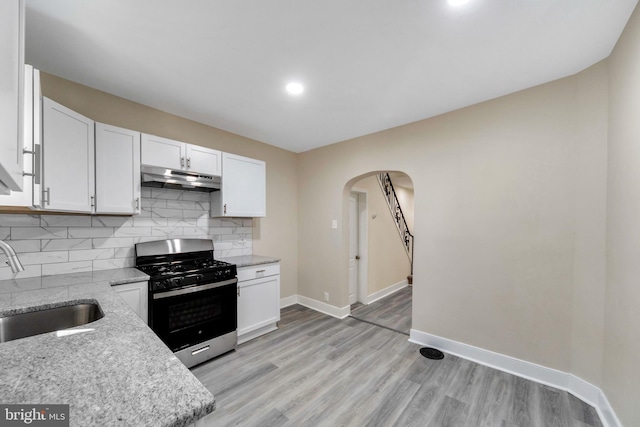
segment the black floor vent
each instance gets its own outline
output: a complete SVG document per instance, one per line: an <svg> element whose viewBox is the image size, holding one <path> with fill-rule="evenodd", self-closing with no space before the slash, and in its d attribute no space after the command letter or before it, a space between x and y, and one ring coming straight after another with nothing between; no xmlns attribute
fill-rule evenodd
<svg viewBox="0 0 640 427"><path fill-rule="evenodd" d="M420 349L420 354L425 357L429 359L435 360L439 360L444 358L444 353L434 348L426 347L424 347Z"/></svg>

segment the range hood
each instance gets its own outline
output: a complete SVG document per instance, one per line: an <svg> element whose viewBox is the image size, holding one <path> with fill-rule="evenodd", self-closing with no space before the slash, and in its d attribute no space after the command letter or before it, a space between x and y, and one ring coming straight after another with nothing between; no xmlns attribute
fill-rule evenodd
<svg viewBox="0 0 640 427"><path fill-rule="evenodd" d="M146 187L176 189L205 192L211 192L220 190L221 184L221 177L198 174L199 173L179 170L172 170L155 166L141 165L141 186Z"/></svg>

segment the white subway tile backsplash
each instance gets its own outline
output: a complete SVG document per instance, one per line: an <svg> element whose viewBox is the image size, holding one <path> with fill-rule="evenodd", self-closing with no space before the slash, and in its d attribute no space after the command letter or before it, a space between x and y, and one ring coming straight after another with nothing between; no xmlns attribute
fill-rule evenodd
<svg viewBox="0 0 640 427"><path fill-rule="evenodd" d="M23 265L35 265L42 264L61 263L69 261L69 252L65 251L54 251L50 252L34 252L24 253L19 255L19 259Z"/></svg>
<svg viewBox="0 0 640 427"><path fill-rule="evenodd" d="M68 236L68 227L11 227L11 239L21 240L22 239L66 239Z"/></svg>
<svg viewBox="0 0 640 427"><path fill-rule="evenodd" d="M135 217L115 216L39 215L0 214L0 239L8 240L17 252L25 267L25 272L14 275L8 266L4 266L4 258L0 257L0 280L18 277L33 277L74 272L87 272L108 269L135 266L134 244L138 243L171 238L208 238L214 241L214 257L241 255L252 255L252 220L236 218L210 218L210 193L188 192L173 190L142 188L141 214Z"/></svg>
<svg viewBox="0 0 640 427"><path fill-rule="evenodd" d="M167 219L167 226L172 227L182 226L193 227L197 226L198 224L199 219L195 218L171 218Z"/></svg>
<svg viewBox="0 0 640 427"><path fill-rule="evenodd" d="M96 238L92 239L94 249L105 248L116 248L131 247L134 243L133 238L129 237L112 237L108 238Z"/></svg>
<svg viewBox="0 0 640 427"><path fill-rule="evenodd" d="M153 218L137 217L133 217L133 227L144 227L163 226L167 226L170 219L157 217Z"/></svg>
<svg viewBox="0 0 640 427"><path fill-rule="evenodd" d="M40 226L40 216L36 215L7 214L0 214L0 227L25 226Z"/></svg>
<svg viewBox="0 0 640 427"><path fill-rule="evenodd" d="M216 228L210 229L210 234L213 235L228 235L232 234L233 230L233 228L227 227L220 227Z"/></svg>
<svg viewBox="0 0 640 427"><path fill-rule="evenodd" d="M0 227L0 240L7 240L10 238L11 232L11 228L7 227Z"/></svg>
<svg viewBox="0 0 640 427"><path fill-rule="evenodd" d="M196 202L190 201L170 201L172 200L166 202L166 208L173 209L192 209L192 210L196 209Z"/></svg>
<svg viewBox="0 0 640 427"><path fill-rule="evenodd" d="M122 227L115 230L114 235L116 237L133 237L150 236L151 234L152 227L137 227Z"/></svg>
<svg viewBox="0 0 640 427"><path fill-rule="evenodd" d="M91 227L91 216L81 216L59 215L42 215L40 225L44 227Z"/></svg>
<svg viewBox="0 0 640 427"><path fill-rule="evenodd" d="M151 195L151 199L159 199L176 200L180 200L183 196L183 192L178 190L160 189L152 188Z"/></svg>
<svg viewBox="0 0 640 427"><path fill-rule="evenodd" d="M21 278L37 277L42 275L42 265L30 265L24 266L24 271L16 274L12 272L11 268L8 266L4 266L4 261L0 270L0 280L7 280Z"/></svg>
<svg viewBox="0 0 640 427"><path fill-rule="evenodd" d="M204 202L209 202L211 197L210 193L198 192L184 192L182 197L181 200L189 201Z"/></svg>
<svg viewBox="0 0 640 427"><path fill-rule="evenodd" d="M177 238L183 234L183 227L152 227L152 236L158 236L164 238Z"/></svg>
<svg viewBox="0 0 640 427"><path fill-rule="evenodd" d="M12 247L16 253L31 252L37 252L41 250L41 242L38 240L12 240L10 243Z"/></svg>
<svg viewBox="0 0 640 427"><path fill-rule="evenodd" d="M93 270L104 270L108 269L121 268L132 267L136 264L133 258L116 258L118 259L113 259L97 260L93 261Z"/></svg>
<svg viewBox="0 0 640 427"><path fill-rule="evenodd" d="M91 227L122 227L131 226L133 222L133 218L129 217L103 216L95 216L91 217Z"/></svg>
<svg viewBox="0 0 640 427"><path fill-rule="evenodd" d="M114 232L112 227L79 227L77 228L69 228L69 238L105 238L113 236Z"/></svg>
<svg viewBox="0 0 640 427"><path fill-rule="evenodd" d="M134 258L135 256L135 252L133 247L128 247L130 248L115 248L113 258Z"/></svg>
<svg viewBox="0 0 640 427"><path fill-rule="evenodd" d="M141 207L146 208L167 208L167 200L161 199L142 199Z"/></svg>
<svg viewBox="0 0 640 427"><path fill-rule="evenodd" d="M53 264L48 264L42 265L42 275L52 275L72 273L92 271L92 261L78 261L74 262L70 262Z"/></svg>
<svg viewBox="0 0 640 427"><path fill-rule="evenodd" d="M102 248L100 249L93 249L78 251L69 251L69 261L85 261L89 260L110 259L114 258L115 249L111 248Z"/></svg>
<svg viewBox="0 0 640 427"><path fill-rule="evenodd" d="M41 251L73 250L92 249L92 243L91 239L56 239L54 240L41 240Z"/></svg>
<svg viewBox="0 0 640 427"><path fill-rule="evenodd" d="M156 208L152 208L152 217L171 218L180 218L184 215L182 215L183 211L180 209L157 208Z"/></svg>

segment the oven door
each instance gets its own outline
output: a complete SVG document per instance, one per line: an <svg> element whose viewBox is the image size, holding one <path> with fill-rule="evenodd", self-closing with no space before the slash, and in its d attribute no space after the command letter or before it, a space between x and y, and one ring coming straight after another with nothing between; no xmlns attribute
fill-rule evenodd
<svg viewBox="0 0 640 427"><path fill-rule="evenodd" d="M151 295L149 320L150 326L154 331L171 350L175 352L225 334L235 331L237 327L237 278L221 282L197 285L184 288L160 292L155 292Z"/></svg>

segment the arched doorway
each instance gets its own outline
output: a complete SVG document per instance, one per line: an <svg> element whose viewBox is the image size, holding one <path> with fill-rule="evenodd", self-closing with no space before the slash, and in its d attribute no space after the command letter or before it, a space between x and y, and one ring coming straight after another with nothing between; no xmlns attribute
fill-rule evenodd
<svg viewBox="0 0 640 427"><path fill-rule="evenodd" d="M412 289L410 285L412 281L413 223L413 183L409 176L402 172L390 171L381 171L359 176L349 181L345 188L349 221L347 226L349 235L347 252L349 259L349 301L353 318L382 326L408 335L411 325Z"/></svg>

